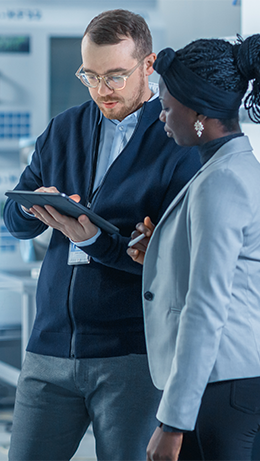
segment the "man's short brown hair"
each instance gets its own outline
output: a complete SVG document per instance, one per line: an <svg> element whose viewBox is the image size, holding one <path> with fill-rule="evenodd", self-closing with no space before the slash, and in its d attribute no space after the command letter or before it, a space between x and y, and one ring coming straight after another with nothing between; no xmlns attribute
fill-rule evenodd
<svg viewBox="0 0 260 461"><path fill-rule="evenodd" d="M98 45L112 45L120 43L125 37L132 38L135 44L134 58L139 59L152 53L152 38L151 33L147 24L143 17L127 10L120 9L116 9L103 12L91 20L85 31L84 36L88 35L92 42Z"/></svg>

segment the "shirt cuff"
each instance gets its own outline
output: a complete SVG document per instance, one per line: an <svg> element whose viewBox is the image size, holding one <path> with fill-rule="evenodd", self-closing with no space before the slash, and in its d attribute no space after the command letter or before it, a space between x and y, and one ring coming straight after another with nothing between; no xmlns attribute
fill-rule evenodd
<svg viewBox="0 0 260 461"><path fill-rule="evenodd" d="M26 211L22 208L22 205L19 205L20 209L23 214L32 218L38 219L33 215L33 214Z"/></svg>
<svg viewBox="0 0 260 461"><path fill-rule="evenodd" d="M181 433L185 433L186 431L181 429L170 426L163 423L159 423L159 428L160 426L163 430L163 432L172 432Z"/></svg>
<svg viewBox="0 0 260 461"><path fill-rule="evenodd" d="M89 246L96 242L96 241L101 234L101 230L99 227L98 230L96 234L91 238L84 241L79 242L75 242L70 239L70 241L78 247L80 248L81 247Z"/></svg>

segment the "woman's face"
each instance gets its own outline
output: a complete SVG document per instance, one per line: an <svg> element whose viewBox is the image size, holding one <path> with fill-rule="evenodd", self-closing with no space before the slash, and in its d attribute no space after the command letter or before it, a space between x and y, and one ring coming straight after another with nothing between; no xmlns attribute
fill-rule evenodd
<svg viewBox="0 0 260 461"><path fill-rule="evenodd" d="M198 145L199 141L194 126L197 119L197 113L193 110L185 106L173 97L169 92L162 78L160 78L159 85L160 99L162 107L162 110L159 117L161 121L165 124L164 129L166 132L168 137L173 137L176 143L181 146L189 146Z"/></svg>

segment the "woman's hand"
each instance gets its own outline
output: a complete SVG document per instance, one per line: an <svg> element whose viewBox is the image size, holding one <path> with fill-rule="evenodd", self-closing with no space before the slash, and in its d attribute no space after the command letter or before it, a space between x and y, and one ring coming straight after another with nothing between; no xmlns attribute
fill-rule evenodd
<svg viewBox="0 0 260 461"><path fill-rule="evenodd" d="M137 243L132 247L128 248L127 252L129 256L133 259L133 261L143 264L145 253L150 239L153 233L155 226L151 221L150 217L146 217L143 223L138 223L136 226L136 230L132 232L131 237L133 239L137 237L141 234L143 233L145 236L142 240Z"/></svg>

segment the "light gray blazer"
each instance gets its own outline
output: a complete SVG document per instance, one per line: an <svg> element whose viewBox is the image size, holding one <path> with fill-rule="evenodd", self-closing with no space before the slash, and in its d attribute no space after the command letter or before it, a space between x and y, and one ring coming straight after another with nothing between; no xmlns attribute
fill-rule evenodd
<svg viewBox="0 0 260 461"><path fill-rule="evenodd" d="M144 262L143 291L145 328L150 370L154 384L164 391L157 415L158 419L166 424L190 431L194 428L203 393L208 382L248 377L260 376L260 165L253 154L248 138L244 136L233 139L221 147L182 190L168 208L156 228L148 246Z"/></svg>

